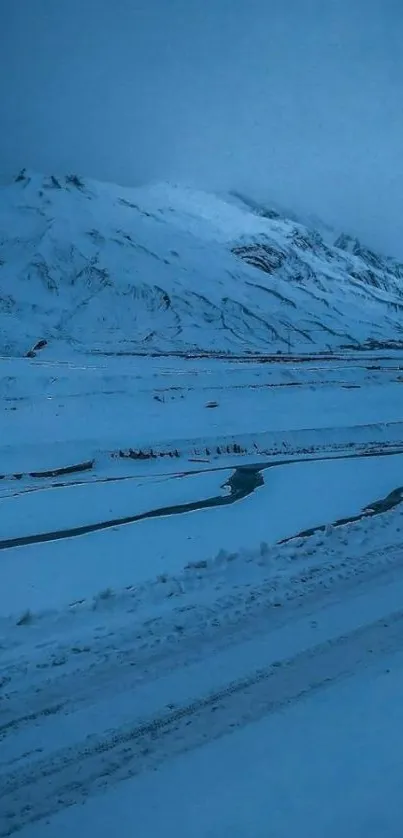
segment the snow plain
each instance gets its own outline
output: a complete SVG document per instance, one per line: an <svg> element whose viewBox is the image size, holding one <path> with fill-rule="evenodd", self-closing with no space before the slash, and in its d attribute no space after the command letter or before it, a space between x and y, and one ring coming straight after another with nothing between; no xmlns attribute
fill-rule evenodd
<svg viewBox="0 0 403 838"><path fill-rule="evenodd" d="M403 557L403 355L383 353L264 363L251 359L49 357L0 360L0 836L49 837L76 834L159 836L338 836L343 832L352 838L401 835L402 759L398 732L402 725Z"/></svg>

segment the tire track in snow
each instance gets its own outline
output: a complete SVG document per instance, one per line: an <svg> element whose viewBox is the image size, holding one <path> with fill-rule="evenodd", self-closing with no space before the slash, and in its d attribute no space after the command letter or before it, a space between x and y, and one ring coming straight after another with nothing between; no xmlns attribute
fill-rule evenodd
<svg viewBox="0 0 403 838"><path fill-rule="evenodd" d="M400 650L403 642L403 611L399 610L365 626L306 650L286 660L280 660L183 705L128 727L113 731L107 735L76 747L62 749L50 758L37 761L31 768L11 773L0 785L0 797L3 820L0 836L5 838L28 824L54 814L66 807L82 801L90 794L104 789L156 765L165 759L218 738L263 716L307 697L313 692L372 665L380 656Z"/></svg>
<svg viewBox="0 0 403 838"><path fill-rule="evenodd" d="M385 548L371 551L359 556L335 560L309 568L304 565L284 581L283 577L263 579L261 583L240 590L236 587L223 594L217 593L216 601L208 606L186 608L186 618L180 605L163 619L157 618L151 636L147 623L133 630L90 643L91 655L76 669L64 671L62 666L54 667L52 656L41 660L39 669L47 673L43 683L32 681L32 670L22 688L17 687L19 676L27 671L28 659L12 664L4 670L7 676L4 706L0 714L0 741L28 727L31 723L54 715L63 710L64 715L73 714L93 700L99 688L104 698L129 690L134 691L143 679L152 680L176 670L190 661L200 660L201 650L204 656L233 646L267 630L267 620L270 619L270 630L286 625L306 608L317 608L335 595L341 597L359 589L361 584L380 582L385 575L402 569L402 555L400 545L392 544ZM71 644L57 651L69 663ZM181 632L174 630L180 620Z"/></svg>

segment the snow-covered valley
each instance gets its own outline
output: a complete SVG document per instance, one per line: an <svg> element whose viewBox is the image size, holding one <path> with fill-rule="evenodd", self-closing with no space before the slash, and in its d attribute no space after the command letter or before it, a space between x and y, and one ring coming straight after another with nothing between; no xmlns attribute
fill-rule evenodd
<svg viewBox="0 0 403 838"><path fill-rule="evenodd" d="M93 834L99 836L238 836L400 836L401 827L400 787L403 765L397 732L402 724L403 556L403 353L400 349L400 267L361 248L350 239L327 244L287 219L261 216L236 197L229 201L166 187L131 190L23 176L1 198L0 499L0 837L19 832L26 838ZM28 353L41 338L47 345Z"/></svg>

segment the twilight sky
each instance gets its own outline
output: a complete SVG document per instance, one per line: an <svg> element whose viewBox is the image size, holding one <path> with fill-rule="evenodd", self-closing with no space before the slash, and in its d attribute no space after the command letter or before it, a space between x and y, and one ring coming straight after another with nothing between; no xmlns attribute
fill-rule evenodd
<svg viewBox="0 0 403 838"><path fill-rule="evenodd" d="M355 231L376 248L403 255L403 0L0 0L0 176L6 179L23 166L46 172L76 171L85 176L131 184L164 178L212 189L241 188L294 209L313 212L341 228Z"/></svg>

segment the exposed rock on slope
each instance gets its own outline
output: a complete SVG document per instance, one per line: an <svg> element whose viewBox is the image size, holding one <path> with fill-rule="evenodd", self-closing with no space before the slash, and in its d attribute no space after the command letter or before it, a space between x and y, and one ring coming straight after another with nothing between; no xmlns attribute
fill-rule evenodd
<svg viewBox="0 0 403 838"><path fill-rule="evenodd" d="M380 257L349 236L341 236L331 248L318 233L268 210L264 212L237 196L220 197L168 185L132 189L86 181L75 175L46 177L22 172L11 186L0 189L0 353L25 354L41 339L47 341L45 352L60 345L81 351L132 352L144 351L281 352L292 346L296 351L305 352L402 340L403 266L394 259Z"/></svg>

